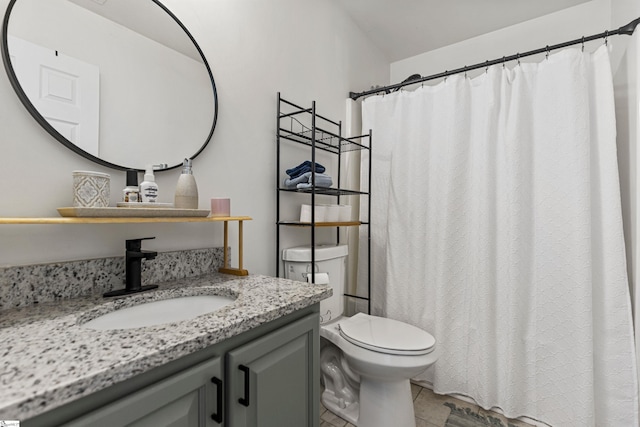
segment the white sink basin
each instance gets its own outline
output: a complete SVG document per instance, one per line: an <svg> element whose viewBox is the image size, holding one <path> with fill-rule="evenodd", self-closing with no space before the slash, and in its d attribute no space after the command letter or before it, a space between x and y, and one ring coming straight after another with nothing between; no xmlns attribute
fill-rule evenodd
<svg viewBox="0 0 640 427"><path fill-rule="evenodd" d="M111 312L84 323L81 327L98 330L130 329L163 324L192 319L201 315L213 312L233 303L236 298L223 296L189 296L145 303Z"/></svg>

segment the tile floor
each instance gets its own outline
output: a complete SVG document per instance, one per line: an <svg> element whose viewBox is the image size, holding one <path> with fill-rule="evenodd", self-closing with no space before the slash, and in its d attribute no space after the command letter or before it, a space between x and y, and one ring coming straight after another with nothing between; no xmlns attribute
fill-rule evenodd
<svg viewBox="0 0 640 427"><path fill-rule="evenodd" d="M489 415L501 421L505 427L531 427L530 425L521 421L508 419L501 415L490 411L487 411L475 405L447 396L438 395L427 389L413 384L411 385L414 402L414 412L416 419L416 427L444 427L451 411L449 407L443 404L448 402L453 403L460 408L469 408L472 412L481 415ZM321 403L320 412L320 427L356 427L340 418L328 410ZM483 427L487 424L481 423L477 427Z"/></svg>

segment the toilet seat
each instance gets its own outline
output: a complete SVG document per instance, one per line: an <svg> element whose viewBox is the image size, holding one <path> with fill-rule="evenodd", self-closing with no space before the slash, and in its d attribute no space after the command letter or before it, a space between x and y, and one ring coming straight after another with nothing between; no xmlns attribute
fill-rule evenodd
<svg viewBox="0 0 640 427"><path fill-rule="evenodd" d="M356 346L381 353L407 356L428 354L433 351L435 344L435 338L427 332L414 326L395 320L368 315L364 313L359 313L349 318L344 318L339 322L338 327L340 334L343 338Z"/></svg>

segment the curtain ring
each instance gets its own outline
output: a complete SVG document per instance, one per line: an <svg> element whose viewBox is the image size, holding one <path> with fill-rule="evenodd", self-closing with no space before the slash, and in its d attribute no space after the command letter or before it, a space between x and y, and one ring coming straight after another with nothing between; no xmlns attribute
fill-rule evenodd
<svg viewBox="0 0 640 427"><path fill-rule="evenodd" d="M445 70L444 82L446 82L448 77L448 70Z"/></svg>
<svg viewBox="0 0 640 427"><path fill-rule="evenodd" d="M521 65L520 60L520 55L521 54L517 53L517 63L519 67Z"/></svg>
<svg viewBox="0 0 640 427"><path fill-rule="evenodd" d="M607 45L608 45L608 40L609 30L606 30L605 33L605 37L604 44Z"/></svg>
<svg viewBox="0 0 640 427"><path fill-rule="evenodd" d="M507 57L503 56L502 61L502 65L503 69L505 68L505 64L506 58Z"/></svg>
<svg viewBox="0 0 640 427"><path fill-rule="evenodd" d="M468 77L467 74L467 67L465 64L464 69L464 78L466 79Z"/></svg>
<svg viewBox="0 0 640 427"><path fill-rule="evenodd" d="M486 60L485 65L485 73L488 73L488 68L489 70L488 62L490 61Z"/></svg>
<svg viewBox="0 0 640 427"><path fill-rule="evenodd" d="M584 52L584 49L585 45L584 47L585 38L586 37L582 36L581 47L581 51Z"/></svg>
<svg viewBox="0 0 640 427"><path fill-rule="evenodd" d="M548 59L549 58L549 54L550 50L549 49L549 45L547 45L546 48L546 52L545 59Z"/></svg>

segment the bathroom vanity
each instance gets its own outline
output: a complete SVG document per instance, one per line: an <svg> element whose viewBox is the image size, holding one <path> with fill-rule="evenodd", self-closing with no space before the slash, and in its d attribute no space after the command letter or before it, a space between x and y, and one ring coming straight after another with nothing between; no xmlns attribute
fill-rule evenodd
<svg viewBox="0 0 640 427"><path fill-rule="evenodd" d="M165 425L196 426L317 426L319 421L319 301L332 295L329 287L263 276L237 277L219 274L208 275L162 283L158 290L114 300L91 297L2 311L0 315L0 340L3 344L0 396L0 419L17 419L26 427L62 425L74 426ZM230 305L191 320L130 329L95 330L82 326L88 321L107 313L148 302L196 295L221 295L237 298Z"/></svg>

